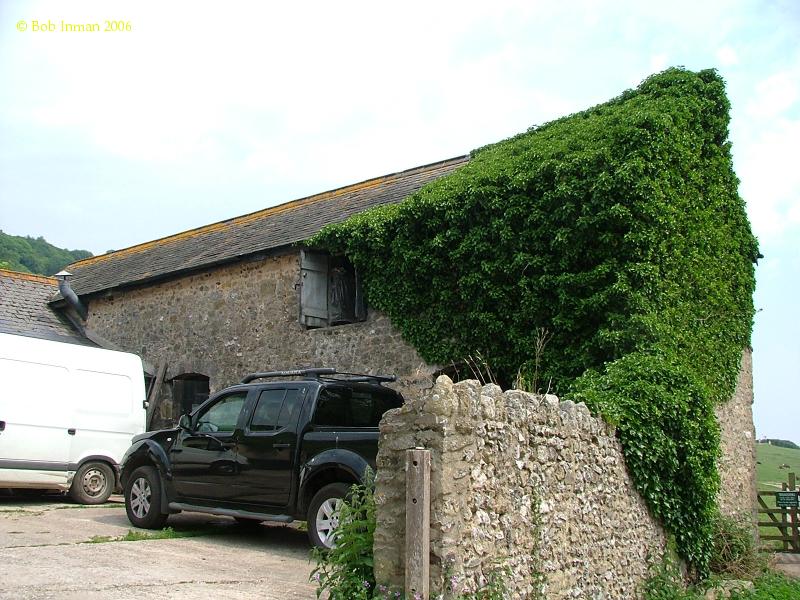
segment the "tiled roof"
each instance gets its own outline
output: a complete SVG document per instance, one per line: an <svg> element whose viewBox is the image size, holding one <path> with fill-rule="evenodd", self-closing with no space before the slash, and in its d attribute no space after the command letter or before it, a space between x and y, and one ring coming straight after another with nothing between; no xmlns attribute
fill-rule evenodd
<svg viewBox="0 0 800 600"><path fill-rule="evenodd" d="M0 332L94 346L94 344L77 332L67 320L48 306L48 302L58 290L56 278L54 278L0 269Z"/></svg>
<svg viewBox="0 0 800 600"><path fill-rule="evenodd" d="M73 274L69 284L77 294L84 295L122 286L145 282L234 260L241 257L289 245L306 239L328 224L338 222L372 207L399 202L426 184L451 172L467 162L470 157L462 156L366 181L301 199L128 248L79 261L66 268Z"/></svg>

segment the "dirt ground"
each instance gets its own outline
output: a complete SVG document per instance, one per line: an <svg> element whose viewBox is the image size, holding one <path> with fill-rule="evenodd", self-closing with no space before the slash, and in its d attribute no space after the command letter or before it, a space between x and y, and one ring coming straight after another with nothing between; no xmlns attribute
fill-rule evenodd
<svg viewBox="0 0 800 600"><path fill-rule="evenodd" d="M59 496L43 496L27 499L0 495L0 599L11 599L110 600L134 598L176 600L202 597L275 600L315 598L315 588L307 580L313 567L309 560L309 544L305 533L294 526L264 524L253 527L240 527L231 519L191 513L172 516L167 524L179 536L188 534L196 537L118 541L130 531L154 534L131 527L120 498L100 507L83 507Z"/></svg>
<svg viewBox="0 0 800 600"><path fill-rule="evenodd" d="M789 576L796 578L800 578L800 554L780 553L776 553L775 556L774 568Z"/></svg>

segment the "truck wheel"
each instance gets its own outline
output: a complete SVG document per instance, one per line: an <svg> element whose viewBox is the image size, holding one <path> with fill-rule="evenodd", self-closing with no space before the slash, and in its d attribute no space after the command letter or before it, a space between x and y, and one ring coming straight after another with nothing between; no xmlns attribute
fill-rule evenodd
<svg viewBox="0 0 800 600"><path fill-rule="evenodd" d="M312 544L318 547L331 549L335 546L334 533L339 523L339 506L348 493L351 486L343 483L333 483L323 487L315 494L309 506L307 515L308 535Z"/></svg>
<svg viewBox="0 0 800 600"><path fill-rule="evenodd" d="M134 526L149 529L162 529L167 519L168 515L161 512L161 500L162 488L160 478L155 468L150 466L142 466L133 471L127 482L124 490L125 508L129 520Z"/></svg>
<svg viewBox="0 0 800 600"><path fill-rule="evenodd" d="M96 504L101 504L107 501L115 486L115 476L110 466L102 462L88 462L81 466L74 476L70 489L70 496L78 503L91 505Z"/></svg>

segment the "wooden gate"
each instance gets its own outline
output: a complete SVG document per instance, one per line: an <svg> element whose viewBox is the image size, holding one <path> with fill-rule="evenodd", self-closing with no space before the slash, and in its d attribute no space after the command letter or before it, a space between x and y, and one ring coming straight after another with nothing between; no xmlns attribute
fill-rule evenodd
<svg viewBox="0 0 800 600"><path fill-rule="evenodd" d="M800 524L798 520L799 506L795 473L788 473L788 483L782 483L782 491L758 491L758 510L759 518L758 525L762 530L766 528L770 533L774 527L780 535L760 535L761 540L770 542L775 541L780 543L776 545L770 544L764 544L765 549L777 552L785 552L800 553ZM766 515L767 520L762 520L762 515Z"/></svg>

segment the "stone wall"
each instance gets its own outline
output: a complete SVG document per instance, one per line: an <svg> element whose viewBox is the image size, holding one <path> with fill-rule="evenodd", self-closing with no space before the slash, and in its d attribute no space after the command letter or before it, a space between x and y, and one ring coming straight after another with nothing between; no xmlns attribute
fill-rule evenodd
<svg viewBox="0 0 800 600"><path fill-rule="evenodd" d="M717 407L715 411L720 427L720 446L721 454L718 464L721 485L718 500L721 513L732 516L753 515L757 505L756 490L756 479L755 432L752 413L753 393L752 366L752 350L746 349L743 354L737 387L731 399L724 404Z"/></svg>
<svg viewBox="0 0 800 600"><path fill-rule="evenodd" d="M327 366L356 372L396 374L402 378L401 387L413 380L418 372L427 374L433 371L424 365L414 348L406 344L384 315L370 309L366 322L309 330L298 322L300 269L297 251L254 261L245 261L151 285L120 291L90 299L88 327L102 336L154 365L165 359L168 365L167 379L185 373L196 373L208 376L212 392L237 382L247 373L312 366ZM163 418L176 418L165 402ZM165 387L162 397L169 397L169 390Z"/></svg>
<svg viewBox="0 0 800 600"><path fill-rule="evenodd" d="M547 599L576 598L632 599L648 571L649 561L660 559L666 538L650 514L627 474L621 449L611 426L590 416L585 406L560 401L554 396L536 396L518 391L503 392L495 385L480 386L475 380L453 384L449 377L439 377L434 387L383 417L376 484L377 526L375 537L375 569L377 582L403 588L405 529L405 449L421 447L431 450L431 594L445 592L455 583L456 591L473 590L484 583L493 570L507 567L514 598L528 598L543 594Z"/></svg>

